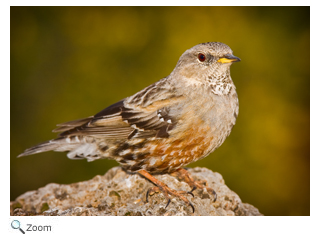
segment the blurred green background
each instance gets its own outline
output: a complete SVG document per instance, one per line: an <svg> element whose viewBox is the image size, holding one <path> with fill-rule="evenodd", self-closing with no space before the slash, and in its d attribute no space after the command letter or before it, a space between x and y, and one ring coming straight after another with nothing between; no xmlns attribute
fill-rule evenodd
<svg viewBox="0 0 320 236"><path fill-rule="evenodd" d="M57 136L50 131L59 123L92 115L125 97L129 96L169 74L184 51L199 43L214 41L226 43L242 61L232 66L231 73L239 95L240 111L237 123L230 136L221 147L208 157L191 165L206 167L222 174L228 186L238 194L243 201L255 205L264 215L310 215L310 209L310 11L309 7L11 7L11 84L10 88L11 118L11 163L10 168L11 200L28 190L34 190L52 182L67 184L87 180L98 174L102 175L117 162L108 160L100 160L93 162L68 160L65 153L49 152L21 158L16 158L24 149Z"/></svg>

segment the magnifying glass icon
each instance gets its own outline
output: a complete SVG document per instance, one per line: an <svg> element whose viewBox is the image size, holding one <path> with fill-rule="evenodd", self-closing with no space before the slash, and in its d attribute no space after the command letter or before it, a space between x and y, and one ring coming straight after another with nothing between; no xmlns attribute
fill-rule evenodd
<svg viewBox="0 0 320 236"><path fill-rule="evenodd" d="M20 222L17 220L13 220L11 224L11 227L14 229L19 229L24 235L25 233L20 227Z"/></svg>

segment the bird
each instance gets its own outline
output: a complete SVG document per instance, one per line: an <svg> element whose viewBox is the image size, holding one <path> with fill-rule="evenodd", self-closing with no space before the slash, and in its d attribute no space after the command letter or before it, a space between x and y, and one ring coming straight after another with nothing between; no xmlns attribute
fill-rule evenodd
<svg viewBox="0 0 320 236"><path fill-rule="evenodd" d="M86 159L90 161L106 158L116 160L125 171L135 174L139 174L156 185L147 191L146 199L148 203L148 197L157 192L162 192L167 201L166 209L172 197L176 197L192 207L194 213L194 207L184 194L191 194L197 188L210 190L216 200L217 196L214 190L206 187L206 181L195 181L184 167L207 156L223 144L234 126L239 112L239 101L235 86L230 75L230 66L241 59L236 57L229 46L220 42L208 42L199 44L185 51L181 56L172 72L167 76L136 93L117 102L92 116L60 124L52 131L59 133L57 138L39 144L25 150L18 157L49 151L68 152L67 156L71 159ZM191 188L189 192L174 190L153 176L157 174L171 174L186 182Z"/></svg>

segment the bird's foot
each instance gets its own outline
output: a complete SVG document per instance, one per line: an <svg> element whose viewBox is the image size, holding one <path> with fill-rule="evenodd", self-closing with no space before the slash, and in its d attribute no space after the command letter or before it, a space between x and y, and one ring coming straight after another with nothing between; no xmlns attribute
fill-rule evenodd
<svg viewBox="0 0 320 236"><path fill-rule="evenodd" d="M192 192L198 188L199 189L206 189L207 191L208 192L213 194L214 196L214 202L215 202L217 198L217 194L216 193L212 188L208 188L207 185L207 181L205 180L196 181L192 178L190 174L186 169L181 168L171 174L172 175L185 182L192 188L188 193L193 195L193 193Z"/></svg>
<svg viewBox="0 0 320 236"><path fill-rule="evenodd" d="M151 196L156 193L159 192L163 193L163 194L167 200L167 203L165 208L167 208L171 201L171 199L169 195L174 196L180 199L186 203L187 205L191 206L193 212L194 214L195 209L193 205L191 203L183 194L191 194L192 196L194 195L190 192L182 191L177 191L168 187L168 186L151 175L146 171L144 170L140 170L139 173L140 174L155 184L156 186L151 188L147 191L146 200L148 203L148 197Z"/></svg>

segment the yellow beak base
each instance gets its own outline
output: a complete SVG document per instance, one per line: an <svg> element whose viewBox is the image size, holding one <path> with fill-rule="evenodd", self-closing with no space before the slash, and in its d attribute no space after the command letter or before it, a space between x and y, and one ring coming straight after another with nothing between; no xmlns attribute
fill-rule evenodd
<svg viewBox="0 0 320 236"><path fill-rule="evenodd" d="M225 63L229 63L241 61L239 60L241 59L235 56L231 55L227 57L223 57L221 58L216 62Z"/></svg>

